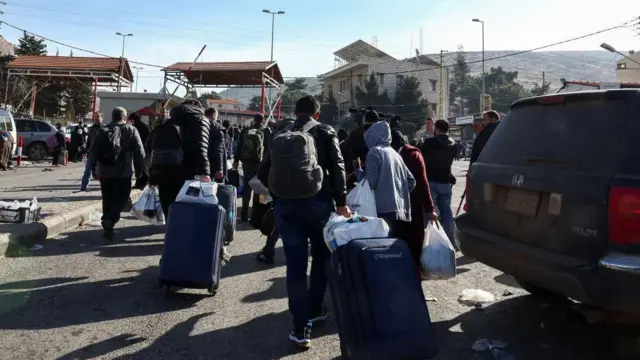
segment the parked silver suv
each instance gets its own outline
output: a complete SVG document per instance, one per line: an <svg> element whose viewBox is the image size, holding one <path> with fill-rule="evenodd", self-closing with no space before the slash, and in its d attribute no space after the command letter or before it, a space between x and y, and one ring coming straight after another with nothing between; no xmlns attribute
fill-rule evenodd
<svg viewBox="0 0 640 360"><path fill-rule="evenodd" d="M29 160L36 161L43 160L53 149L48 148L47 143L47 138L57 132L56 128L49 122L44 120L21 118L15 119L17 131L17 135L23 137L23 153L26 154Z"/></svg>

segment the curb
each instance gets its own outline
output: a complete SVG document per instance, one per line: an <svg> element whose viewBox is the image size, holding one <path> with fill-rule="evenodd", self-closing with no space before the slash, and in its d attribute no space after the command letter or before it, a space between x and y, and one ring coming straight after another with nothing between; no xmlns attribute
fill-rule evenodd
<svg viewBox="0 0 640 360"><path fill-rule="evenodd" d="M0 258L8 257L12 257L12 254L18 254L24 251L25 247L30 248L35 244L54 237L66 231L76 228L82 223L88 221L91 214L96 211L101 211L101 200L97 200L84 207L66 213L45 218L40 222L28 224L15 224L15 229L11 229L9 233L0 233ZM132 189L130 197L130 204L135 203L143 191Z"/></svg>

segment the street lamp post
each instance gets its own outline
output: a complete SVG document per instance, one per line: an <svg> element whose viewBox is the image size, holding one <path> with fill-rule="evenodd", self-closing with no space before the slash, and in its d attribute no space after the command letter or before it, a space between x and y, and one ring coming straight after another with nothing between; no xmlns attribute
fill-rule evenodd
<svg viewBox="0 0 640 360"><path fill-rule="evenodd" d="M282 15L286 13L283 11L278 11L276 12L265 9L261 10L265 13L272 15L272 24L271 45L271 60L273 63L274 55L273 57L274 45L275 23L275 16L278 15Z"/></svg>
<svg viewBox="0 0 640 360"><path fill-rule="evenodd" d="M139 74L139 70L143 70L145 68L137 66L133 66L134 69L136 69L136 74L135 83L136 83L135 87L135 91L138 92L138 86Z"/></svg>
<svg viewBox="0 0 640 360"><path fill-rule="evenodd" d="M599 46L602 48L610 52L618 54L631 61L639 65L640 65L640 62L639 62L628 56L618 51L612 46L606 43L603 43Z"/></svg>
<svg viewBox="0 0 640 360"><path fill-rule="evenodd" d="M123 34L125 33L116 32L116 35L122 37L122 50L120 66L120 71L119 75L117 91L121 93L121 80L123 75L124 67L124 63L125 45L125 41L126 37L130 37L134 35L131 33Z"/></svg>
<svg viewBox="0 0 640 360"><path fill-rule="evenodd" d="M485 101L486 84L485 81L486 76L485 73L485 44L484 25L484 21L476 18L471 20L474 22L478 22L481 23L482 29L482 94L481 105L482 109L480 110L484 111Z"/></svg>

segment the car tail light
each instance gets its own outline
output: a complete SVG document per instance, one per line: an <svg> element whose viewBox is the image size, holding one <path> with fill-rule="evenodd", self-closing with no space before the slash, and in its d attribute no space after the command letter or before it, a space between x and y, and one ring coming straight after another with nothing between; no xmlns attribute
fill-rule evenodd
<svg viewBox="0 0 640 360"><path fill-rule="evenodd" d="M640 243L640 187L612 187L610 190L609 199L608 218L609 242L621 245L628 245Z"/></svg>
<svg viewBox="0 0 640 360"><path fill-rule="evenodd" d="M543 96L536 99L537 100L539 104L558 104L564 102L565 97L563 96L565 95L551 95L547 96Z"/></svg>

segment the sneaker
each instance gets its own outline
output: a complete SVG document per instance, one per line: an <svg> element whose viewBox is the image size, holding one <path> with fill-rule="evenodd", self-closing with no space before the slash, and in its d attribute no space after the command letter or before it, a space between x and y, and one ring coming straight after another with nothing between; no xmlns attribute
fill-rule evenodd
<svg viewBox="0 0 640 360"><path fill-rule="evenodd" d="M311 319L309 320L312 324L321 323L327 320L328 316L328 312L326 308L323 306L320 311L313 314Z"/></svg>
<svg viewBox="0 0 640 360"><path fill-rule="evenodd" d="M311 342L310 335L311 337L311 330L312 324L309 322L305 327L301 328L297 328L289 334L289 340L293 342L296 346L303 349L309 349Z"/></svg>

